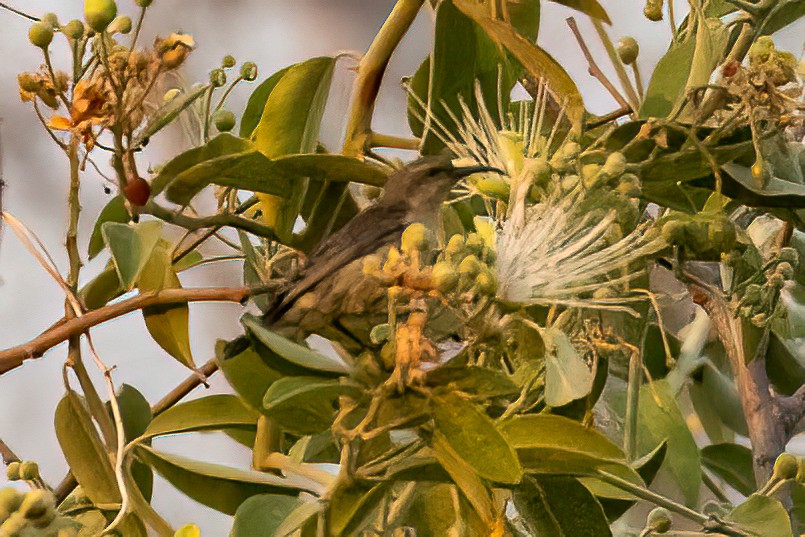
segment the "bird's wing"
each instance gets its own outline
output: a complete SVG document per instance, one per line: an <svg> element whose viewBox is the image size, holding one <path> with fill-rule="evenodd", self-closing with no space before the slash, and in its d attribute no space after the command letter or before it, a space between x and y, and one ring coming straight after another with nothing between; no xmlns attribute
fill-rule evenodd
<svg viewBox="0 0 805 537"><path fill-rule="evenodd" d="M302 296L311 290L323 280L354 261L374 252L383 246L398 240L404 228L407 206L404 202L390 206L381 204L370 207L363 211L342 228L328 238L312 252L308 259L308 265L301 279L294 283L287 292L278 297L277 305L268 312L265 318L269 323L276 321Z"/></svg>

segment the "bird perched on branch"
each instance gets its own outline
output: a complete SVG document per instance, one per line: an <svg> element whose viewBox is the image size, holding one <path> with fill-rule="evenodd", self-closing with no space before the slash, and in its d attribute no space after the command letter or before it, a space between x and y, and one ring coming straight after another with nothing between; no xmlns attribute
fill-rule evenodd
<svg viewBox="0 0 805 537"><path fill-rule="evenodd" d="M327 238L312 251L299 278L289 284L288 289L279 294L264 318L265 324L275 329L294 330L297 338L315 332L342 316L361 314L367 302L381 298L385 291L362 274L361 259L385 247L398 243L405 228L415 221L432 227L439 215L439 209L458 180L474 173L497 170L485 166L454 167L449 156L421 157L392 174L387 180L383 195L372 205L363 210L342 228Z"/></svg>

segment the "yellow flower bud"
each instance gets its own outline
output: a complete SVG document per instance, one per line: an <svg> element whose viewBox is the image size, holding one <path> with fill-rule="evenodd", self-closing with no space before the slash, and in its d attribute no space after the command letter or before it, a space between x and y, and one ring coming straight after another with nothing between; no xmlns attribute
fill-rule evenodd
<svg viewBox="0 0 805 537"><path fill-rule="evenodd" d="M666 533L672 528L672 521L670 513L667 509L661 507L657 507L650 512L647 517L647 527L651 528L656 533Z"/></svg>
<svg viewBox="0 0 805 537"><path fill-rule="evenodd" d="M412 223L403 232L401 242L401 250L409 255L414 251L422 251L429 247L430 241L430 231L421 223Z"/></svg>
<svg viewBox="0 0 805 537"><path fill-rule="evenodd" d="M465 241L463 235L459 234L455 234L449 239L448 243L445 248L445 252L449 254L454 255L459 253L464 250L465 245Z"/></svg>
<svg viewBox="0 0 805 537"><path fill-rule="evenodd" d="M622 62L627 65L633 64L636 60L639 54L639 46L636 40L630 36L624 36L619 40L617 50L619 56Z"/></svg>
<svg viewBox="0 0 805 537"><path fill-rule="evenodd" d="M783 453L776 459L773 470L773 477L779 480L794 479L799 471L799 462L795 456L788 453Z"/></svg>
<svg viewBox="0 0 805 537"><path fill-rule="evenodd" d="M524 162L524 148L522 139L519 133L508 131L500 131L497 138L498 144L505 169L510 176L515 176L522 170Z"/></svg>
<svg viewBox="0 0 805 537"><path fill-rule="evenodd" d="M433 267L431 271L431 279L432 277L434 287L441 292L448 292L455 288L459 276L454 267L449 262L438 262Z"/></svg>
<svg viewBox="0 0 805 537"><path fill-rule="evenodd" d="M32 25L29 30L28 36L31 43L36 46L44 49L48 47L52 41L53 37L53 31L51 26L43 22L39 22Z"/></svg>
<svg viewBox="0 0 805 537"><path fill-rule="evenodd" d="M115 0L85 0L84 9L84 17L90 28L97 32L103 32L115 18L117 14L117 6Z"/></svg>

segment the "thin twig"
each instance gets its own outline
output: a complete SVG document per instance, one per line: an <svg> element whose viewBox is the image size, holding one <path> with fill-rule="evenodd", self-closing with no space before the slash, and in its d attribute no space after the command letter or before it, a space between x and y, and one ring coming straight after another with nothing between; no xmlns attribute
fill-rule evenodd
<svg viewBox="0 0 805 537"><path fill-rule="evenodd" d="M3 2L0 2L0 8L4 9L22 17L31 21L35 22L39 22L42 20L39 18L34 16L12 7L7 4Z"/></svg>
<svg viewBox="0 0 805 537"><path fill-rule="evenodd" d="M623 63L618 54L601 21L595 18L592 18L593 25L608 55L617 75L623 90L626 94L626 98L634 111L638 110L640 100L629 78Z"/></svg>
<svg viewBox="0 0 805 537"><path fill-rule="evenodd" d="M61 321L52 328L26 343L0 351L0 375L17 368L22 365L24 361L42 356L46 351L70 338L83 333L93 327L132 312L153 306L197 302L227 302L242 303L251 296L270 291L268 288L251 289L246 287L238 288L194 288L186 289L176 288L145 292L129 299L87 312L83 317Z"/></svg>
<svg viewBox="0 0 805 537"><path fill-rule="evenodd" d="M588 70L589 74L598 80L622 108L633 110L633 108L621 93L617 89L614 85L606 76L600 68L593 57L591 52L580 32L574 17L568 17L566 21L578 43L584 56L588 63Z"/></svg>

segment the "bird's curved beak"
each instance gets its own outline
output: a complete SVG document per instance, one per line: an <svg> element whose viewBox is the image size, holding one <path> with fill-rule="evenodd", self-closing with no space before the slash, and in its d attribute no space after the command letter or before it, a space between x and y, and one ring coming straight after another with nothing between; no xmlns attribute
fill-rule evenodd
<svg viewBox="0 0 805 537"><path fill-rule="evenodd" d="M491 172L497 173L505 176L505 171L495 167L489 166L478 165L476 166L464 166L456 167L452 168L451 173L455 176L461 178L466 177L472 175L476 173Z"/></svg>

